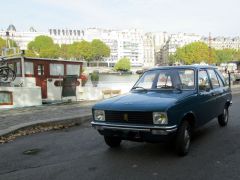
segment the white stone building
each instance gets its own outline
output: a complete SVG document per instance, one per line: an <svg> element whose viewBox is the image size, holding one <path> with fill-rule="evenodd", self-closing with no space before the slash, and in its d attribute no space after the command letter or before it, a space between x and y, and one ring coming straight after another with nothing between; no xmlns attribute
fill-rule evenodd
<svg viewBox="0 0 240 180"><path fill-rule="evenodd" d="M84 38L84 30L76 29L49 29L48 35L55 41L53 42L60 45L65 44L72 44L73 42L82 41Z"/></svg>
<svg viewBox="0 0 240 180"><path fill-rule="evenodd" d="M233 37L235 38L226 37L228 38L224 37L213 37L215 38L211 38L211 43L210 43L212 48L219 49L231 49L240 50L240 37ZM208 44L209 44L209 38L204 37L203 39L202 37L202 41Z"/></svg>
<svg viewBox="0 0 240 180"><path fill-rule="evenodd" d="M201 41L202 37L199 35L194 34L190 33L178 33L176 34L172 34L170 35L169 44L169 54L172 54L176 52L177 48L179 48L191 43L196 42L197 42Z"/></svg>
<svg viewBox="0 0 240 180"><path fill-rule="evenodd" d="M25 50L27 49L27 46L29 42L34 40L35 37L42 35L49 35L48 33L44 32L38 32L32 27L27 31L17 31L14 25L9 25L9 26L6 31L0 31L0 37L4 38L2 39L7 39L6 32L9 32L9 37L7 38L14 40L20 48L20 49Z"/></svg>

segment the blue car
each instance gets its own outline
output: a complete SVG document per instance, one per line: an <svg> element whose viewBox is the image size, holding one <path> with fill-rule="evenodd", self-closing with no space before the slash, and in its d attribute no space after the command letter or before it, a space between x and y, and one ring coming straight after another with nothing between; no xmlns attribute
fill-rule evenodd
<svg viewBox="0 0 240 180"><path fill-rule="evenodd" d="M189 151L192 133L196 128L200 127L216 117L220 126L223 127L227 125L229 117L229 108L232 103L232 97L230 88L221 74L216 67L193 65L191 66L180 66L160 67L151 69L145 72L139 79L128 94L123 95L104 100L94 105L92 109L93 117L92 126L104 137L106 144L113 148L118 147L122 140L126 140L142 142L154 142L171 141L175 143L176 152L182 156L186 155Z"/></svg>

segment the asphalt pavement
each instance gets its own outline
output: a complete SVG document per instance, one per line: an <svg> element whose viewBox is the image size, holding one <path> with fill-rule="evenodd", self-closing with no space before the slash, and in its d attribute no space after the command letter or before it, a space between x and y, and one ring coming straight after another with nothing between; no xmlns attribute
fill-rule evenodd
<svg viewBox="0 0 240 180"><path fill-rule="evenodd" d="M46 132L18 138L14 141L9 143L0 145L0 180L36 180L41 179L48 180L67 180L78 179L82 180L95 179L109 179L113 180L118 179L134 179L138 180L143 179L158 179L165 180L180 179L209 180L235 180L240 179L240 143L239 139L240 135L240 115L239 111L240 101L240 96L233 96L233 105L230 109L230 120L228 126L223 128L219 127L216 119L215 119L196 132L194 137L189 155L185 157L178 157L173 150L164 144L158 144L140 143L124 141L119 149L110 149L106 146L102 137L94 129L90 127L90 122L85 123L81 126L62 130Z"/></svg>

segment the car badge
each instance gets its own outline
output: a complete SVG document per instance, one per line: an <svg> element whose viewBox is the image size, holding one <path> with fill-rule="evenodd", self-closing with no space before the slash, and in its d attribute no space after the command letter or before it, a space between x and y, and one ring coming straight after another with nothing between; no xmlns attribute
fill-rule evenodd
<svg viewBox="0 0 240 180"><path fill-rule="evenodd" d="M126 121L128 121L128 114L124 114L123 119Z"/></svg>

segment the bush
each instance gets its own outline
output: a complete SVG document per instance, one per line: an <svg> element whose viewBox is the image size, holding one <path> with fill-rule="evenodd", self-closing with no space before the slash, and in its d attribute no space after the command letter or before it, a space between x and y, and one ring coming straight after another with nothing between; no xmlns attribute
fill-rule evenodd
<svg viewBox="0 0 240 180"><path fill-rule="evenodd" d="M123 58L121 59L115 64L114 69L118 71L129 71L131 67L131 64L129 59L127 58Z"/></svg>
<svg viewBox="0 0 240 180"><path fill-rule="evenodd" d="M97 86L99 79L99 72L95 71L93 73L92 72L90 77L92 82L92 83L94 87L98 87Z"/></svg>

